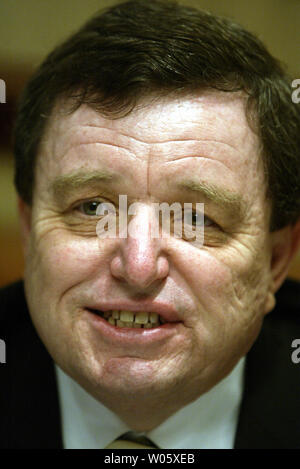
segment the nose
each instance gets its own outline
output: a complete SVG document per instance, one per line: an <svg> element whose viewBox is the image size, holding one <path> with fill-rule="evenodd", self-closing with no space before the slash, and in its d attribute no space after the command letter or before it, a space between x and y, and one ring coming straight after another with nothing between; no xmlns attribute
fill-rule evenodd
<svg viewBox="0 0 300 469"><path fill-rule="evenodd" d="M135 214L128 224L127 237L119 240L119 248L116 254L111 261L111 272L114 277L125 282L129 285L137 292L143 293L156 286L167 277L169 270L169 262L166 253L163 249L163 239L154 235L153 227L156 222L154 216L154 212L150 205L138 204L138 208Z"/></svg>

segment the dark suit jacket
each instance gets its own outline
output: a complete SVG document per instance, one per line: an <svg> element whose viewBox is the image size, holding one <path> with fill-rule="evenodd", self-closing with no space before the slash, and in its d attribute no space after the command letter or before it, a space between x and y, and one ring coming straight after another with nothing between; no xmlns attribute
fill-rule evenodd
<svg viewBox="0 0 300 469"><path fill-rule="evenodd" d="M294 350L291 346L293 340L300 337L300 283L288 279L277 293L277 306L265 319L261 333L247 356L243 398L239 418L234 448L269 449L300 448L300 365L292 362L291 355ZM25 300L22 281L0 290L0 338L6 341L6 364L0 364L1 381L0 388L0 448L28 448L32 449L47 448L62 448L62 439L59 404L53 361L38 336L31 322Z"/></svg>

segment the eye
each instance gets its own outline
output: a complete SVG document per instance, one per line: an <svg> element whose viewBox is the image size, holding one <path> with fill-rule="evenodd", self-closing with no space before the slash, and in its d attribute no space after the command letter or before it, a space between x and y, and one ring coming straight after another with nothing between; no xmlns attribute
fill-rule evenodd
<svg viewBox="0 0 300 469"><path fill-rule="evenodd" d="M80 211L86 215L91 216L95 216L96 214L97 209L100 202L96 201L88 201L81 203L78 207L79 211Z"/></svg>
<svg viewBox="0 0 300 469"><path fill-rule="evenodd" d="M101 205L102 211L104 211L111 212L110 206L111 204L100 201L93 200L89 200L81 203L75 208L85 215L90 216L100 216L99 213L99 208Z"/></svg>
<svg viewBox="0 0 300 469"><path fill-rule="evenodd" d="M209 227L214 226L216 225L214 221L204 214L198 212L194 210L185 210L184 213L184 222L186 225L193 226L193 227L200 226Z"/></svg>

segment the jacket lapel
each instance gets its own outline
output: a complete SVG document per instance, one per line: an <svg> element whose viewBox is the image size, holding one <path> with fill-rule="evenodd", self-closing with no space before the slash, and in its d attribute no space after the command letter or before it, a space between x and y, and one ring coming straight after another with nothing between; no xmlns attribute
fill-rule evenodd
<svg viewBox="0 0 300 469"><path fill-rule="evenodd" d="M300 288L299 283L288 280L278 293L276 308L266 317L259 337L247 356L244 381L244 390L235 442L235 448L268 449L290 449L300 448L300 366L292 362L291 355L293 351L291 344L296 337L300 338Z"/></svg>
<svg viewBox="0 0 300 469"><path fill-rule="evenodd" d="M51 358L38 336L31 322L26 304L22 282L15 285L14 298L15 307L9 306L13 320L10 324L7 364L9 372L9 399L6 418L8 434L8 448L32 448L37 449L62 448L61 424L55 372L53 362Z"/></svg>

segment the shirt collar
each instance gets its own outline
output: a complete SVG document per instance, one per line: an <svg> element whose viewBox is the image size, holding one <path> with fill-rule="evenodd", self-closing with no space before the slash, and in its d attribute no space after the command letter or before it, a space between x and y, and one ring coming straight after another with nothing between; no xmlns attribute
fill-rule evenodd
<svg viewBox="0 0 300 469"><path fill-rule="evenodd" d="M181 409L156 428L145 435L161 449L228 449L233 448L243 388L243 373L245 362L244 356L227 377L226 377L209 391L190 404ZM56 365L56 370L61 411L64 448L69 449L103 449L111 442L130 429L118 416L95 399Z"/></svg>

